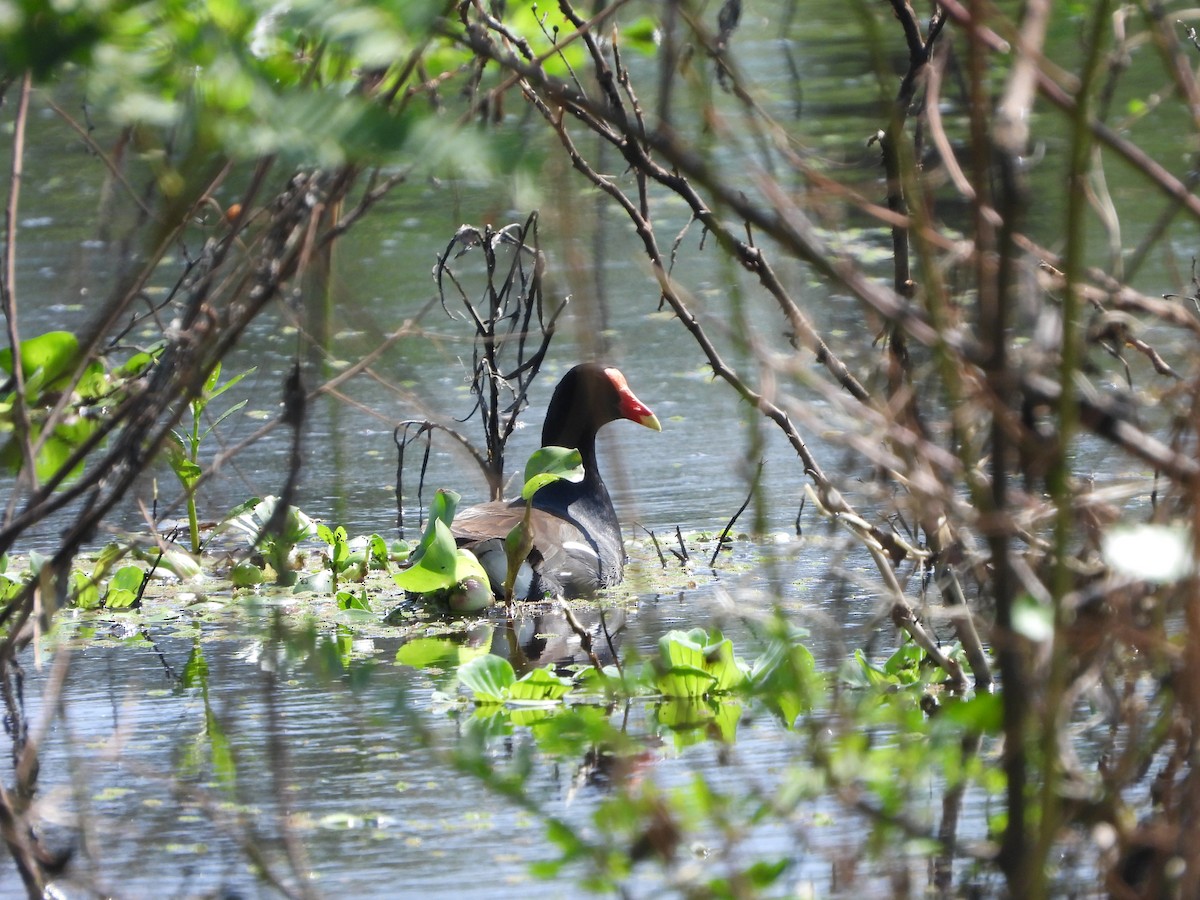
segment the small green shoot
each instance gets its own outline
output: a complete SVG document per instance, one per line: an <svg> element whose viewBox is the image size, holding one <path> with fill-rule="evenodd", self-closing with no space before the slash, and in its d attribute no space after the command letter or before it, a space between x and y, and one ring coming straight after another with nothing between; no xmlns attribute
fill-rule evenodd
<svg viewBox="0 0 1200 900"><path fill-rule="evenodd" d="M316 529L317 535L328 547L327 566L332 578L332 592L338 593L338 577L345 572L352 562L347 533L343 526L337 526L333 529L323 524L317 524Z"/></svg>
<svg viewBox="0 0 1200 900"><path fill-rule="evenodd" d="M189 429L183 432L173 431L167 447L167 460L184 491L188 515L190 543L192 552L199 553L201 549L196 501L197 487L203 472L200 462L201 445L220 423L246 405L246 399L236 403L219 415L213 423L206 428L202 428L202 416L210 403L254 371L253 367L222 384L218 384L221 373L221 364L217 363L206 380L199 394L187 404L191 420Z"/></svg>

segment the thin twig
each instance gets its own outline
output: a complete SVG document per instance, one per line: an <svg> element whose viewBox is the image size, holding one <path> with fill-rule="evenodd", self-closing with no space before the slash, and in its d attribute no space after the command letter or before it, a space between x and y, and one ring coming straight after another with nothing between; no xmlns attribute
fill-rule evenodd
<svg viewBox="0 0 1200 900"><path fill-rule="evenodd" d="M717 543L709 563L709 568L715 568L715 563L718 555L725 543L732 528L740 516L748 507L758 487L764 464L764 460L759 460L750 488L744 501L731 518L717 539Z"/></svg>

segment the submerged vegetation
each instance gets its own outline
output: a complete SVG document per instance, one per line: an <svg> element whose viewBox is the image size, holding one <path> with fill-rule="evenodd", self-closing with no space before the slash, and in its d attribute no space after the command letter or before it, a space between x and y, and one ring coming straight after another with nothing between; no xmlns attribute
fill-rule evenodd
<svg viewBox="0 0 1200 900"><path fill-rule="evenodd" d="M1040 897L1103 891L1115 897L1200 896L1200 853L1191 823L1200 804L1200 581L1196 570L1200 426L1200 275L1187 262L1200 230L1194 180L1200 50L1191 10L1168 13L1162 3L851 3L826 25L826 3L641 4L300 3L16 5L0 18L7 169L0 415L8 488L0 535L0 684L13 763L0 792L0 835L31 898L64 884L108 892L93 810L125 795L89 792L90 762L69 747L47 766L47 740L74 727L68 680L89 654L147 646L199 713L171 773L130 770L222 835L223 859L195 890L218 891L224 873L286 897L318 894L315 829L353 826L349 816L312 825L295 761L309 746L280 710L297 683L328 692L325 729L354 734L338 751L369 754L372 779L417 750L484 809L517 810L541 835L522 872L600 891L742 897L790 891ZM437 484L419 542L356 532L309 510L301 477L318 404L353 406L357 381L421 382L422 365L467 359L467 414L374 412L395 429L397 525L426 514L426 478L447 449L475 465L492 498L505 492L508 445L546 360L609 355L638 337L610 328L604 264L636 258L683 354L741 403L745 505L716 539L680 522L677 548L651 534L633 578L591 602L513 601L522 534L514 528L505 605L448 531L461 485ZM429 302L408 306L349 362L334 351L355 302L339 297L340 249L355 232L432 184L489 195L480 224L421 239L439 247ZM829 658L790 603L795 561L763 541L730 537L736 523L759 537L804 485L796 530L828 531L831 593L852 582L877 605L870 639ZM25 328L31 312L65 304L65 287L39 285L29 226L77 187L92 200L85 328ZM731 557L753 570L753 593L703 622L691 606L649 648L623 642L621 620L649 615L661 598L722 592ZM253 676L255 734L214 697L215 642L238 639ZM272 493L214 512L208 486L273 441ZM271 403L263 405L230 355L280 334L288 344ZM382 741L355 703L399 665L422 672L422 701L398 691ZM773 736L772 764L739 779L722 778L748 728ZM524 496L572 473L573 460L552 450L525 469ZM852 823L818 875L805 855L821 823L836 817ZM808 26L845 50L832 75L803 59ZM712 746L714 767L670 779L654 763ZM817 132L815 110L840 107L862 130L850 136ZM570 815L554 777L570 761L588 802ZM66 141L83 152L45 172L37 149ZM156 826L162 796L118 815ZM793 453L785 465L760 462L773 436ZM159 645L186 642L178 672ZM250 433L249 400L272 409ZM459 880L480 880L468 853ZM340 844L324 874L347 864Z"/></svg>

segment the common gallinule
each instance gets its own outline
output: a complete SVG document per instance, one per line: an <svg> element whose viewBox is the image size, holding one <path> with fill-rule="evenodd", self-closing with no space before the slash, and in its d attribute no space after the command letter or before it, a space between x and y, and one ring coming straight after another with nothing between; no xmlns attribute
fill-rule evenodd
<svg viewBox="0 0 1200 900"><path fill-rule="evenodd" d="M597 466L595 442L598 429L610 422L624 418L661 432L659 419L633 394L620 370L596 364L582 364L568 371L554 391L543 426L542 445L579 449L584 475L580 482L556 481L535 493L530 520L533 547L514 588L515 597L539 598L547 593L571 598L590 594L600 588L618 584L623 576L624 550L618 518ZM503 544L504 538L525 514L524 500L490 502L462 510L455 517L451 526L459 545L472 550L483 565L497 594L501 594L508 566Z"/></svg>

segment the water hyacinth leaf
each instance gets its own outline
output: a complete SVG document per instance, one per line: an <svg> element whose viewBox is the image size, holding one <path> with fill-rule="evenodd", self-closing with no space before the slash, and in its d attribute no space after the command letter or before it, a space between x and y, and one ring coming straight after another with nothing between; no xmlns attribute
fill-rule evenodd
<svg viewBox="0 0 1200 900"><path fill-rule="evenodd" d="M350 552L347 533L343 525L332 529L322 523L316 526L317 535L329 548L329 558L330 564L334 571L341 572L345 570L349 564Z"/></svg>
<svg viewBox="0 0 1200 900"><path fill-rule="evenodd" d="M839 670L839 678L849 686L862 689L879 686L885 686L893 683L894 679L881 669L873 665L865 653L860 649L855 651L853 658L844 662Z"/></svg>
<svg viewBox="0 0 1200 900"><path fill-rule="evenodd" d="M181 547L170 545L161 551L136 551L135 556L140 560L154 566L169 571L182 581L188 581L198 578L203 571L199 560Z"/></svg>
<svg viewBox="0 0 1200 900"><path fill-rule="evenodd" d="M657 685L657 672L653 665L644 663L619 667L610 664L599 670L587 665L575 674L576 692L583 694L597 694L607 697L619 697L624 698L662 694Z"/></svg>
<svg viewBox="0 0 1200 900"><path fill-rule="evenodd" d="M109 609L123 609L130 608L137 601L145 573L137 566L125 566L117 571L111 581L105 597L104 606Z"/></svg>
<svg viewBox="0 0 1200 900"><path fill-rule="evenodd" d="M639 741L625 732L610 718L611 712L607 706L588 704L572 704L553 709L553 713L534 735L541 751L552 756L578 758L598 747L603 747L605 755L613 759L629 756L637 756L643 748Z"/></svg>
<svg viewBox="0 0 1200 900"><path fill-rule="evenodd" d="M412 550L409 559L414 566L420 560L430 546L437 538L436 525L440 522L447 526L452 522L461 496L455 491L439 488L430 504L426 526L421 539L416 548Z"/></svg>
<svg viewBox="0 0 1200 900"><path fill-rule="evenodd" d="M549 665L543 668L534 669L512 684L509 689L508 699L512 701L527 702L542 702L559 700L573 687L572 679L561 677L555 673L553 665Z"/></svg>
<svg viewBox="0 0 1200 900"><path fill-rule="evenodd" d="M914 683L920 680L920 666L924 656L924 652L917 644L910 642L901 645L884 664L883 671L905 684Z"/></svg>
<svg viewBox="0 0 1200 900"><path fill-rule="evenodd" d="M515 708L507 708L505 712L514 725L528 728L550 720L557 714L557 710L548 707L544 705L528 705Z"/></svg>
<svg viewBox="0 0 1200 900"><path fill-rule="evenodd" d="M420 594L431 593L449 588L462 580L457 574L460 559L455 540L448 526L440 519L431 519L431 538L427 543L423 540L424 551L416 562L408 568L393 575L394 582L405 590Z"/></svg>
<svg viewBox="0 0 1200 900"><path fill-rule="evenodd" d="M707 634L700 631L700 641L695 640L696 633L674 630L668 632L659 639L658 644L661 659L667 668L681 666L703 670L705 662L702 641L707 641Z"/></svg>
<svg viewBox="0 0 1200 900"><path fill-rule="evenodd" d="M1107 532L1101 540L1101 553L1105 562L1117 572L1130 578L1162 584L1173 583L1189 576L1195 569L1191 531L1183 525L1142 524L1115 528Z"/></svg>
<svg viewBox="0 0 1200 900"><path fill-rule="evenodd" d="M741 663L735 656L731 639L724 638L717 642L704 647L705 669L716 678L715 692L728 692L741 686L747 681L747 674Z"/></svg>
<svg viewBox="0 0 1200 900"><path fill-rule="evenodd" d="M697 699L703 697L713 689L717 682L717 678L698 666L677 665L657 671L655 682L660 693L666 697L675 698Z"/></svg>
<svg viewBox="0 0 1200 900"><path fill-rule="evenodd" d="M490 653L474 659L460 667L458 673L459 682L474 694L474 699L481 703L503 703L508 697L510 688L516 682L515 673L511 664L505 659Z"/></svg>
<svg viewBox="0 0 1200 900"><path fill-rule="evenodd" d="M358 595L347 591L339 591L336 596L337 606L339 610L352 610L370 612L371 610L365 587Z"/></svg>
<svg viewBox="0 0 1200 900"><path fill-rule="evenodd" d="M525 482L522 492L522 498L528 501L543 487L558 480L564 480L577 483L583 480L582 458L578 450L555 446L547 446L539 449L532 454L526 464L524 476Z"/></svg>
<svg viewBox="0 0 1200 900"><path fill-rule="evenodd" d="M469 549L457 549L455 564L455 575L458 582L471 578L480 579L485 585L490 587L486 571L478 559Z"/></svg>
<svg viewBox="0 0 1200 900"><path fill-rule="evenodd" d="M306 573L301 576L297 573L290 573L294 576L290 581L293 594L305 594L309 593L324 594L329 594L333 592L334 584L332 573L326 568L319 571Z"/></svg>
<svg viewBox="0 0 1200 900"><path fill-rule="evenodd" d="M78 353L78 341L74 334L64 331L51 331L20 342L20 352L23 376L27 379L31 379L35 372L41 371L40 385L44 388L51 387L57 379L69 374L74 367ZM0 349L0 368L9 374L13 374L13 353L11 348Z"/></svg>
<svg viewBox="0 0 1200 900"><path fill-rule="evenodd" d="M720 738L721 742L728 744L736 743L736 731L743 709L742 703L734 699L725 699L718 702L714 719L715 729Z"/></svg>
<svg viewBox="0 0 1200 900"><path fill-rule="evenodd" d="M70 605L82 610L94 609L100 607L100 595L96 582L85 574L74 570L71 575L71 596Z"/></svg>
<svg viewBox="0 0 1200 900"><path fill-rule="evenodd" d="M671 731L674 746L678 750L703 742L713 737L718 737L724 742L728 742L725 735L733 736L730 727L735 731L737 719L740 715L740 705L730 704L734 711L731 725L727 716L724 726L720 720L722 703L714 706L697 698L674 698L657 704L654 710L654 717L659 727Z"/></svg>
<svg viewBox="0 0 1200 900"><path fill-rule="evenodd" d="M808 648L798 643L791 643L791 637L774 639L768 646L767 650L755 661L748 677L755 693L765 705L775 713L786 727L793 728L800 714L811 708L813 695L821 688L821 676L817 673L815 660Z"/></svg>

